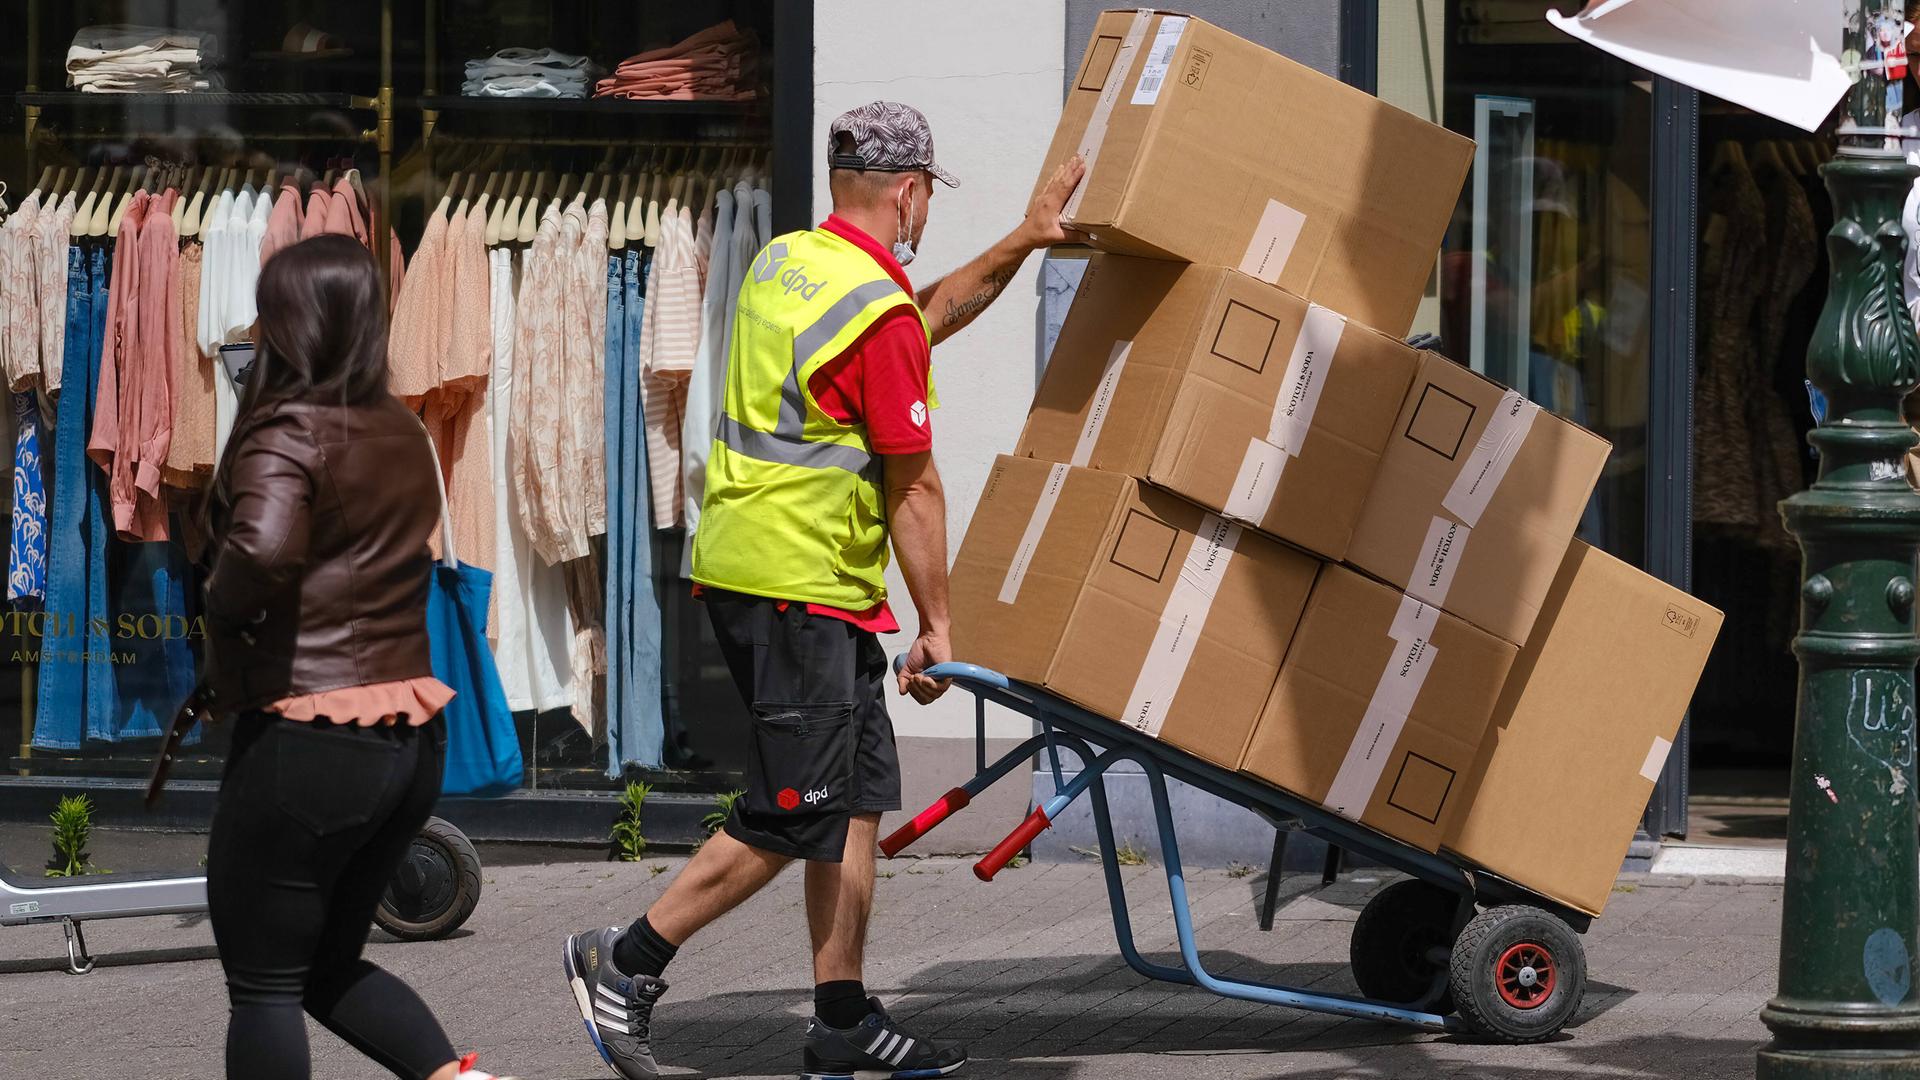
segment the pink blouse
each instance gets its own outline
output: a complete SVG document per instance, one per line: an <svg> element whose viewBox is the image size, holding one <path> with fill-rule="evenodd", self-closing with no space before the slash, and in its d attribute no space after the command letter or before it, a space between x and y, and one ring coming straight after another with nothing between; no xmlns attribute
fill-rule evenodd
<svg viewBox="0 0 1920 1080"><path fill-rule="evenodd" d="M431 676L365 685L285 698L266 707L266 711L297 721L310 722L318 721L361 726L404 723L410 726L422 726L437 716L456 695L455 691Z"/></svg>

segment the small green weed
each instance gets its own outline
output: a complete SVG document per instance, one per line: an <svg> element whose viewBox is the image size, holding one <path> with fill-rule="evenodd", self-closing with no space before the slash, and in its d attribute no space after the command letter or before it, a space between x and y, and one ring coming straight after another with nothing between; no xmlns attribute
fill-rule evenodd
<svg viewBox="0 0 1920 1080"><path fill-rule="evenodd" d="M714 801L714 809L702 817L701 824L710 837L720 829L731 814L736 803L745 793L742 789L716 794Z"/></svg>
<svg viewBox="0 0 1920 1080"><path fill-rule="evenodd" d="M1230 861L1226 869L1227 876L1232 879L1243 879L1255 874L1255 868L1251 865L1236 861Z"/></svg>
<svg viewBox="0 0 1920 1080"><path fill-rule="evenodd" d="M668 866L661 864L657 864L649 867L652 876L656 877L668 870Z"/></svg>
<svg viewBox="0 0 1920 1080"><path fill-rule="evenodd" d="M94 807L87 795L62 796L51 815L53 858L47 865L47 877L70 877L103 872L92 866L87 848L94 825L93 817Z"/></svg>
<svg viewBox="0 0 1920 1080"><path fill-rule="evenodd" d="M644 858L649 843L642 833L642 813L645 801L652 789L650 785L640 782L629 782L620 799L620 810L610 830L611 849L610 858L625 862L636 862Z"/></svg>

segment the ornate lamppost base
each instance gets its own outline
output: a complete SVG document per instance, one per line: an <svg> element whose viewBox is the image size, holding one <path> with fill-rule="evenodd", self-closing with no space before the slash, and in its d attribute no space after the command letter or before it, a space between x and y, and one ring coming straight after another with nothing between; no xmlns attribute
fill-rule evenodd
<svg viewBox="0 0 1920 1080"><path fill-rule="evenodd" d="M1815 1049L1797 1050L1768 1046L1758 1054L1757 1080L1907 1080L1920 1077L1920 1051L1822 1050Z"/></svg>

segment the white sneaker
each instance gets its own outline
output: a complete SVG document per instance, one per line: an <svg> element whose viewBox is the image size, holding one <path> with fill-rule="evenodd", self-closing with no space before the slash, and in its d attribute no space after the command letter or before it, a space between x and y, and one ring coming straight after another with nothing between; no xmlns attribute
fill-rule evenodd
<svg viewBox="0 0 1920 1080"><path fill-rule="evenodd" d="M460 1057L458 1064L460 1071L456 1076L456 1080L515 1080L515 1078L498 1076L474 1068L478 1055L473 1052Z"/></svg>

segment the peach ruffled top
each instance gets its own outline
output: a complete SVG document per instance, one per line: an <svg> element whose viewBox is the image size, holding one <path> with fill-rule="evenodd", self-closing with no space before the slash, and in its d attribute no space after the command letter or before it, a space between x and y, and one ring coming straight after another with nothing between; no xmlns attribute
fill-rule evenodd
<svg viewBox="0 0 1920 1080"><path fill-rule="evenodd" d="M439 714L457 693L432 676L345 688L283 699L266 707L266 711L297 721L321 721L362 726L389 724L423 725Z"/></svg>

